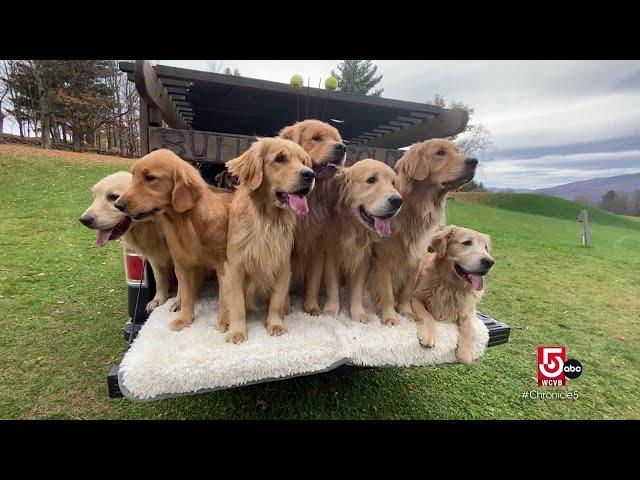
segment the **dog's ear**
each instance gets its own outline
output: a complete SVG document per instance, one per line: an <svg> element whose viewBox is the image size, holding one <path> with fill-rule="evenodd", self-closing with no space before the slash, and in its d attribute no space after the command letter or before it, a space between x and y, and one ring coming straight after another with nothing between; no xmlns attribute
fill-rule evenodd
<svg viewBox="0 0 640 480"><path fill-rule="evenodd" d="M172 194L172 207L178 212L183 212L192 208L195 204L203 195L201 179L197 170L181 160L182 164L177 164L174 170L174 184Z"/></svg>
<svg viewBox="0 0 640 480"><path fill-rule="evenodd" d="M448 242L451 238L453 236L454 226L448 226L436 232L432 238L428 251L432 253L436 253L436 259L443 259L446 255L447 250Z"/></svg>
<svg viewBox="0 0 640 480"><path fill-rule="evenodd" d="M408 151L408 173L412 179L419 181L425 180L429 174L429 165L425 149L419 145L412 148Z"/></svg>
<svg viewBox="0 0 640 480"><path fill-rule="evenodd" d="M423 151L418 144L411 147L397 162L394 168L398 178L399 191L408 193L411 189L412 180L423 181L429 176L429 167L428 162Z"/></svg>
<svg viewBox="0 0 640 480"><path fill-rule="evenodd" d="M239 186L246 186L252 190L256 190L261 185L263 176L263 158L258 145L255 143L242 155L225 163L230 173L238 178Z"/></svg>
<svg viewBox="0 0 640 480"><path fill-rule="evenodd" d="M296 124L288 126L281 130L279 134L279 138L290 140L296 143L300 144L301 142L302 132L303 128L302 128Z"/></svg>

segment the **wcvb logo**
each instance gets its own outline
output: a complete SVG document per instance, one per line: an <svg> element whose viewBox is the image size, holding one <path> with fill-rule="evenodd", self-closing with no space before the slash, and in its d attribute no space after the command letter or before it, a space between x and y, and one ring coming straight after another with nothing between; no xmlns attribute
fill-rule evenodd
<svg viewBox="0 0 640 480"><path fill-rule="evenodd" d="M574 379L579 377L582 372L582 366L580 362L574 359L566 360L566 347L562 346L539 346L537 350L538 372L538 386L565 386L567 378Z"/></svg>

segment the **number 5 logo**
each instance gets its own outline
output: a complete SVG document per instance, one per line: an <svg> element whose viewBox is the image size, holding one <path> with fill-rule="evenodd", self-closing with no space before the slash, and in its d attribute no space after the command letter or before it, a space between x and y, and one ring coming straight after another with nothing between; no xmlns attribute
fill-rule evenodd
<svg viewBox="0 0 640 480"><path fill-rule="evenodd" d="M538 385L563 385L565 381L565 375L563 369L566 357L566 347L548 347L538 347ZM550 383L549 380L553 380L558 380Z"/></svg>

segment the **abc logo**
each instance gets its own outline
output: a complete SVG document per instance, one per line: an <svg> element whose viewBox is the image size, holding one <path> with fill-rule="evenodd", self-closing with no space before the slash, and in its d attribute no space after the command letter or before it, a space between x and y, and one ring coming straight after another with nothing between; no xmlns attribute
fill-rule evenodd
<svg viewBox="0 0 640 480"><path fill-rule="evenodd" d="M566 377L570 379L576 379L581 375L582 371L582 367L581 363L577 360L573 359L569 359L564 363L563 370Z"/></svg>

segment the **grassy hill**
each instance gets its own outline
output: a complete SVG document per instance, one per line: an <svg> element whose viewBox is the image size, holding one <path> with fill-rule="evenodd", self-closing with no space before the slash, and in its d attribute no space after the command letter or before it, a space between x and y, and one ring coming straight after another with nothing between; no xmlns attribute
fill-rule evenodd
<svg viewBox="0 0 640 480"><path fill-rule="evenodd" d="M609 218L594 211L592 224L593 248L582 248L576 213L552 197L498 195L496 205L451 201L447 211L451 223L478 229L492 236L496 266L489 278L481 309L513 326L509 344L489 349L484 358L470 366L459 365L424 368L367 370L349 374L330 373L147 404L107 398L106 375L109 366L118 362L126 349L121 335L127 307L121 245L111 242L104 248L95 247L95 234L81 226L77 219L90 201L89 188L104 175L129 167L127 161L5 148L0 146L0 281L0 327L3 337L3 353L0 357L3 387L0 391L0 418L169 418L256 419L559 418L640 418L637 387L640 382L640 276L640 232L634 220ZM565 389L578 392L578 400L535 400L522 398L522 392L536 390L536 348L540 345L566 345L568 355L581 361L585 372Z"/></svg>
<svg viewBox="0 0 640 480"><path fill-rule="evenodd" d="M600 224L640 230L640 224L632 217L617 215L595 207L590 206L586 207L575 202L553 196L522 193L494 193L460 192L454 195L455 199L464 202L476 203L502 209L563 219L577 221L578 212L586 208L589 214L589 221Z"/></svg>

